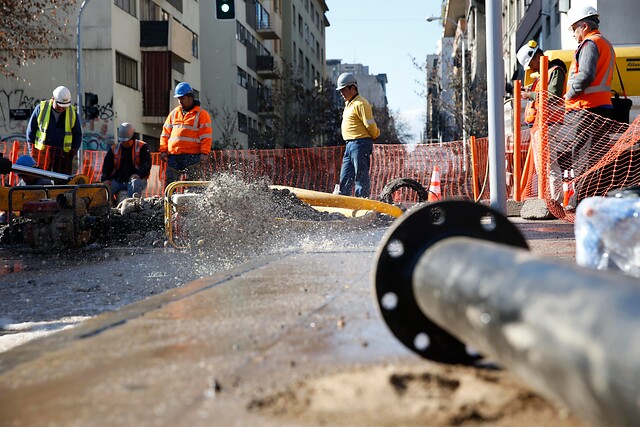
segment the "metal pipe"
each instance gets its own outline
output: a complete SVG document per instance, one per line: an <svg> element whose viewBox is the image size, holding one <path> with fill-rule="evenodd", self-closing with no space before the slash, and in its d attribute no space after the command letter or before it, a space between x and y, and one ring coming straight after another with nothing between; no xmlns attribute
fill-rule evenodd
<svg viewBox="0 0 640 427"><path fill-rule="evenodd" d="M516 373L532 387L547 397L561 402L579 416L595 425L608 426L633 426L640 420L640 290L637 279L538 258L524 250L468 237L449 237L436 242L421 255L412 273L413 294L420 309L429 319L463 342Z"/></svg>
<svg viewBox="0 0 640 427"><path fill-rule="evenodd" d="M73 178L73 175L68 175L60 173L49 171L44 170L37 168L28 167L20 165L13 164L11 167L11 171L19 173L41 177L53 179L68 182Z"/></svg>
<svg viewBox="0 0 640 427"><path fill-rule="evenodd" d="M502 52L502 23L501 8L502 2L497 0L486 1L486 28L487 32L486 49L489 56L487 60L488 126L489 136L490 198L491 207L506 215L506 188L504 118L503 100L504 96L504 69L503 56L498 52Z"/></svg>

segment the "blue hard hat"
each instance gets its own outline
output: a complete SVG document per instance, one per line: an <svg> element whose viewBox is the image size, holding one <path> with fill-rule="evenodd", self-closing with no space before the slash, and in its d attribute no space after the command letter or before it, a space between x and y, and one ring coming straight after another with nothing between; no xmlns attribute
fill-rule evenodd
<svg viewBox="0 0 640 427"><path fill-rule="evenodd" d="M22 155L16 160L15 164L18 165L28 167L32 167L36 166L36 162L31 156L27 155Z"/></svg>
<svg viewBox="0 0 640 427"><path fill-rule="evenodd" d="M189 83L183 82L181 82L176 85L174 93L174 98L178 98L189 94L193 94L193 90Z"/></svg>

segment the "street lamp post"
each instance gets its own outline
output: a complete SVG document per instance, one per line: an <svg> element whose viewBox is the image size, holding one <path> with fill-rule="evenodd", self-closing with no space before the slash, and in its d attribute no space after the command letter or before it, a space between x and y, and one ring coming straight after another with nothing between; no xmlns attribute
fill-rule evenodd
<svg viewBox="0 0 640 427"><path fill-rule="evenodd" d="M466 61L465 38L465 33L463 33L461 39L462 73L461 90L462 112L462 131L463 163L463 169L466 171L467 160L466 139ZM451 18L443 17L436 17L432 16L426 18L427 22L432 22L438 20L445 20L451 22L457 29L458 23Z"/></svg>
<svg viewBox="0 0 640 427"><path fill-rule="evenodd" d="M81 126L83 115L82 92L82 52L81 29L81 22L82 14L86 5L91 0L83 0L78 14L77 23L77 95L77 114ZM78 170L80 174L83 162L83 155L82 142L78 154Z"/></svg>

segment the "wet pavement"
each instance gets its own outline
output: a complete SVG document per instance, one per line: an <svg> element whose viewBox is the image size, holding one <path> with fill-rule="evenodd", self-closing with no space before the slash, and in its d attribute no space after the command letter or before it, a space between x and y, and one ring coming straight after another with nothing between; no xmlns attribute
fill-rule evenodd
<svg viewBox="0 0 640 427"><path fill-rule="evenodd" d="M259 408L279 392L308 378L335 375L346 369L397 364L419 366L427 363L406 350L388 331L378 312L372 292L371 271L376 248L385 230L361 232L351 231L355 244L334 247L301 249L258 259L227 271L193 281L188 284L88 320L71 329L25 344L0 355L0 425L53 426L129 425L148 426L238 426L327 425L321 420L305 423L286 421ZM575 248L572 224L556 221L529 221L513 219L535 253L573 263Z"/></svg>

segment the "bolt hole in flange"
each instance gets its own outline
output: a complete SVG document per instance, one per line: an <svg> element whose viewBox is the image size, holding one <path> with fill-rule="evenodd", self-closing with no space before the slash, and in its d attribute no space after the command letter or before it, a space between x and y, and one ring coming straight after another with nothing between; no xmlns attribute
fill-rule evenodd
<svg viewBox="0 0 640 427"><path fill-rule="evenodd" d="M483 357L476 352L468 350L462 342L428 318L428 313L423 313L419 307L414 293L413 274L418 261L422 255L438 242L451 237L470 237L528 249L526 242L516 227L500 213L483 204L454 200L446 200L418 207L396 221L386 234L378 248L374 270L374 283L376 298L381 315L394 336L408 348L425 358L444 363L455 363L472 364Z"/></svg>

